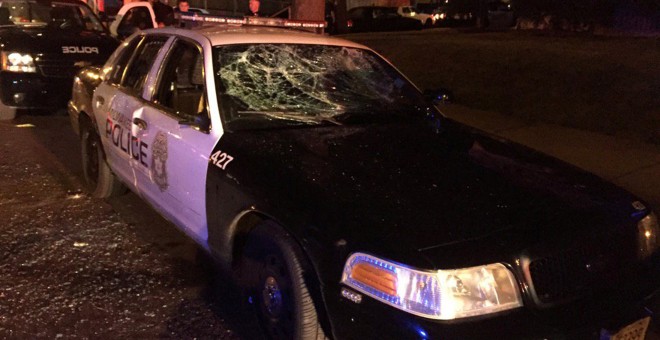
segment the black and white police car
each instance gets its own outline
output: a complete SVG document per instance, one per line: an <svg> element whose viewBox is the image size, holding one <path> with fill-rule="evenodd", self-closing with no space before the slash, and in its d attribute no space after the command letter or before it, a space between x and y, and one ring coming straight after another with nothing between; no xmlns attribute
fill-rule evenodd
<svg viewBox="0 0 660 340"><path fill-rule="evenodd" d="M85 179L95 197L110 197L128 187L208 251L227 272L236 275L268 337L298 339L345 338L447 339L452 338L612 338L634 335L641 340L651 320L660 274L658 219L645 203L599 178L515 144L493 138L443 117L413 84L373 50L345 40L280 28L249 26L243 18L232 23L192 30L172 29L149 30L131 35L101 68L89 68L77 75L70 111L75 130L80 131ZM272 24L274 19L265 19L259 24Z"/></svg>

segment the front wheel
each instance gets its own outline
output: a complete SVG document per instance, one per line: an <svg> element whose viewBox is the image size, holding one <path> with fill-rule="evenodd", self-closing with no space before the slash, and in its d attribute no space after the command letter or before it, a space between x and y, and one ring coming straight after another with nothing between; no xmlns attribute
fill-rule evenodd
<svg viewBox="0 0 660 340"><path fill-rule="evenodd" d="M320 325L314 303L306 284L304 275L309 272L301 249L291 236L273 222L265 222L258 226L251 232L243 253L241 269L241 275L247 290L248 298L254 307L254 311L267 337L271 339L327 339Z"/></svg>
<svg viewBox="0 0 660 340"><path fill-rule="evenodd" d="M116 178L106 161L103 152L101 142L97 134L88 126L83 126L81 136L81 142L83 173L84 180L88 190L93 197L100 198L109 198L117 195L125 191L123 186Z"/></svg>

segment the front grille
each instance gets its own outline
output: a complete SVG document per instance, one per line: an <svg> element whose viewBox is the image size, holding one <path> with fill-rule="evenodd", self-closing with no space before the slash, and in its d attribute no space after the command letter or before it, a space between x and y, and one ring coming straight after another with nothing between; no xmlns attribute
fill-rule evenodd
<svg viewBox="0 0 660 340"><path fill-rule="evenodd" d="M546 304L574 298L585 295L585 293L602 288L612 287L621 277L622 270L634 259L634 247L619 243L618 248L614 247L609 250L605 247L591 246L580 246L530 261L529 272L536 297L542 303Z"/></svg>
<svg viewBox="0 0 660 340"><path fill-rule="evenodd" d="M51 56L40 56L36 62L37 65L42 75L49 77L72 77L77 70L74 66L74 61L61 58L55 58Z"/></svg>
<svg viewBox="0 0 660 340"><path fill-rule="evenodd" d="M73 77L77 70L76 68L64 66L40 66L40 70L43 75L49 77Z"/></svg>
<svg viewBox="0 0 660 340"><path fill-rule="evenodd" d="M586 267L586 261L590 256L592 252L583 248L581 249L574 249L536 260L530 263L529 267L530 275L532 279L534 289L539 300L545 303L570 298L586 289L590 280L591 274Z"/></svg>
<svg viewBox="0 0 660 340"><path fill-rule="evenodd" d="M73 58L66 58L61 55L55 54L43 54L35 61L42 75L49 77L72 78L83 64L76 65L77 60ZM90 59L84 63L93 65L98 64L103 64L103 60Z"/></svg>

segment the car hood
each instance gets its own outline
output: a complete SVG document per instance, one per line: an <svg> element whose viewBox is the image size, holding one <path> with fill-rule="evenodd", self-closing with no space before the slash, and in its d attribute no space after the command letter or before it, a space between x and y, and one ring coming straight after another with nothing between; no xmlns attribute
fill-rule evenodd
<svg viewBox="0 0 660 340"><path fill-rule="evenodd" d="M25 53L42 54L57 58L61 56L62 59L73 60L88 60L97 62L99 61L104 62L111 53L115 50L119 43L108 34L82 30L76 30L50 29L46 27L9 27L5 26L0 29L0 41L3 45L3 50L8 51L16 51Z"/></svg>
<svg viewBox="0 0 660 340"><path fill-rule="evenodd" d="M333 241L343 240L354 250L386 254L391 259L412 264L419 261L431 261L417 265L433 266L436 261L428 259L449 256L468 266L478 253L480 262L485 258L480 252L490 252L493 259L506 256L532 244L579 233L587 236L621 224L630 224L633 197L623 191L571 166L518 145L494 139L453 122L445 121L444 132L437 133L422 123L303 128L272 131L243 131L227 134L221 139L220 148L235 158L226 175L235 182L254 189L254 197L267 197L259 206L291 224L304 223Z"/></svg>

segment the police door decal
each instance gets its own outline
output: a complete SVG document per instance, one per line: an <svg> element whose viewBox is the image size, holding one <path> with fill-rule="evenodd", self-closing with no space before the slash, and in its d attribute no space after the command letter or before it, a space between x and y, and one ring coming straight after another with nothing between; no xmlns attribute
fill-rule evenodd
<svg viewBox="0 0 660 340"><path fill-rule="evenodd" d="M151 169L151 175L152 179L157 185L161 192L164 192L168 187L167 164L168 154L167 135L162 131L158 131L154 139L152 146L153 149Z"/></svg>
<svg viewBox="0 0 660 340"><path fill-rule="evenodd" d="M106 119L105 130L105 136L120 153L124 153L140 163L144 167L148 166L146 161L149 145L140 139L136 134L132 132L132 126L131 119L114 109L111 109Z"/></svg>

